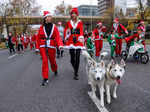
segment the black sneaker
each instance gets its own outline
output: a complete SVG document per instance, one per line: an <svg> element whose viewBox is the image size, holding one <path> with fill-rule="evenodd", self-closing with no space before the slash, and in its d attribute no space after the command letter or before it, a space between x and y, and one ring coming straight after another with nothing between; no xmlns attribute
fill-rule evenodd
<svg viewBox="0 0 150 112"><path fill-rule="evenodd" d="M78 76L74 76L74 80L79 80L79 77Z"/></svg>
<svg viewBox="0 0 150 112"><path fill-rule="evenodd" d="M57 76L58 74L57 70L56 72L55 70L54 75Z"/></svg>
<svg viewBox="0 0 150 112"><path fill-rule="evenodd" d="M74 75L74 80L79 80L78 74L76 72Z"/></svg>
<svg viewBox="0 0 150 112"><path fill-rule="evenodd" d="M48 85L49 81L48 79L43 79L41 86L45 86Z"/></svg>

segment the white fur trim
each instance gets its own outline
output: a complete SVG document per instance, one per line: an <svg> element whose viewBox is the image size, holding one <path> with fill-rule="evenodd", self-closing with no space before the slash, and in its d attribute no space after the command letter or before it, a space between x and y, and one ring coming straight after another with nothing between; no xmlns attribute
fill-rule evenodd
<svg viewBox="0 0 150 112"><path fill-rule="evenodd" d="M73 28L76 29L77 26L80 21L79 19L75 24L74 24L72 20L70 20L70 22Z"/></svg>
<svg viewBox="0 0 150 112"><path fill-rule="evenodd" d="M56 47L48 45L46 46L49 48L56 48ZM40 49L42 47L47 47L44 45L40 45Z"/></svg>
<svg viewBox="0 0 150 112"><path fill-rule="evenodd" d="M71 44L70 46L64 46L64 48L69 49L86 49L84 45L83 47L81 46L75 46Z"/></svg>
<svg viewBox="0 0 150 112"><path fill-rule="evenodd" d="M49 13L44 16L42 17L44 18L48 16L52 16L53 15Z"/></svg>
<svg viewBox="0 0 150 112"><path fill-rule="evenodd" d="M35 49L35 51L39 52L39 49Z"/></svg>
<svg viewBox="0 0 150 112"><path fill-rule="evenodd" d="M79 42L84 43L84 37L83 36L79 36L78 39Z"/></svg>

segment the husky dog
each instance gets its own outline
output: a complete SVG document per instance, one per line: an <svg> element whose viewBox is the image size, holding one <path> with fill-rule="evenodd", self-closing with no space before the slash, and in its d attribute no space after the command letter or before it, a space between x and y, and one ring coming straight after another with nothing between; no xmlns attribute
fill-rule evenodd
<svg viewBox="0 0 150 112"><path fill-rule="evenodd" d="M116 93L118 85L121 83L121 79L123 76L125 72L125 65L126 65L123 59L122 58L120 64L115 63L115 62L114 60L110 60L112 61L108 64L106 71L105 85L106 89L107 103L109 104L111 103L111 99L110 90L111 86L114 85L113 92L112 90L113 94L112 96L114 96L112 97L116 99L117 98L117 94Z"/></svg>
<svg viewBox="0 0 150 112"><path fill-rule="evenodd" d="M92 96L96 98L96 92L95 94L96 90L96 86L98 86L100 94L100 100L101 106L105 107L104 106L104 85L106 70L105 66L105 62L102 60L99 62L97 62L91 58L89 54L85 51L82 51L82 54L87 58L86 71L88 79L88 84L92 85L91 86L92 92Z"/></svg>

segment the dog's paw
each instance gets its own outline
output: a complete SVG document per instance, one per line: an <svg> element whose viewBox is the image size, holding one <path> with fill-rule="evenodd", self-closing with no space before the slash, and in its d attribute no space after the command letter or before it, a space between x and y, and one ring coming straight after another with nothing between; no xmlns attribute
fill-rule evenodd
<svg viewBox="0 0 150 112"><path fill-rule="evenodd" d="M104 102L101 102L101 106L104 107Z"/></svg>
<svg viewBox="0 0 150 112"><path fill-rule="evenodd" d="M115 93L113 96L114 99L117 99L117 95Z"/></svg>
<svg viewBox="0 0 150 112"><path fill-rule="evenodd" d="M109 99L107 99L107 104L110 104L111 102L111 100Z"/></svg>

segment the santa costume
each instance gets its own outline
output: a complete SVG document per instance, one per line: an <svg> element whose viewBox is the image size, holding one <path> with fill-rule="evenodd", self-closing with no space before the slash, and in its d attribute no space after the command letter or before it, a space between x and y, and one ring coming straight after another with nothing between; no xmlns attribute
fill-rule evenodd
<svg viewBox="0 0 150 112"><path fill-rule="evenodd" d="M80 60L80 55L81 49L85 49L84 43L83 30L83 25L82 21L78 19L79 13L78 14L78 9L76 8L72 8L72 9L70 13L71 18L73 18L73 16L74 16L76 20L75 21L72 19L67 22L65 26L64 33L65 45L64 47L69 49L70 52L71 62L72 65L74 70L74 79L77 80L78 80L78 72Z"/></svg>
<svg viewBox="0 0 150 112"><path fill-rule="evenodd" d="M112 27L112 31L116 31L114 32L117 33L120 38L121 39L116 39L116 46L115 53L116 51L116 56L121 55L122 47L122 43L123 33L126 32L124 33L128 34L128 32L126 28L121 24L119 22L119 18L115 18L114 23Z"/></svg>
<svg viewBox="0 0 150 112"><path fill-rule="evenodd" d="M95 42L95 48L96 52L95 56L98 58L99 58L101 50L102 50L103 46L103 41L104 35L106 31L106 27L104 26L103 26L102 22L98 22L97 26L98 27L93 30L93 34Z"/></svg>
<svg viewBox="0 0 150 112"><path fill-rule="evenodd" d="M42 58L42 73L43 79L42 86L45 86L48 81L49 68L48 65L48 59L50 62L51 68L53 72L54 72L56 76L57 75L57 71L56 56L56 45L59 48L63 47L63 43L60 36L57 28L56 25L50 22L47 23L45 22L44 21L43 25L40 26L37 36L36 41L37 46L36 44L37 49L36 47L37 51L38 49L40 50L40 54ZM48 17L52 17L51 13L48 11L44 11L43 19L46 21L47 16Z"/></svg>

